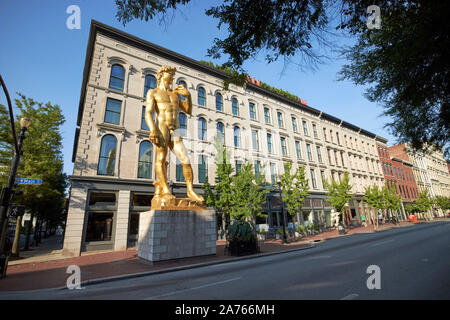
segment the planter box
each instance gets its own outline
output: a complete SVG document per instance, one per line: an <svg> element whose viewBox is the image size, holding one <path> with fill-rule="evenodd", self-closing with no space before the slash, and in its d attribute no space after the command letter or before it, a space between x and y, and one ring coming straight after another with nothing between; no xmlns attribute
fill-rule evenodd
<svg viewBox="0 0 450 320"><path fill-rule="evenodd" d="M251 254L257 253L258 251L257 243L255 242L229 242L228 247L228 251L229 251L231 255L237 256Z"/></svg>

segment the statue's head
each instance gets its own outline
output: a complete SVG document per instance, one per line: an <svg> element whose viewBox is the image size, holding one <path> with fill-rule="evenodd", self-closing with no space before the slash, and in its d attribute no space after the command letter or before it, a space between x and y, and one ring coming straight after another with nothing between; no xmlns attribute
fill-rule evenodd
<svg viewBox="0 0 450 320"><path fill-rule="evenodd" d="M163 66L158 70L157 75L157 86L159 86L161 79L164 79L166 87L167 87L172 83L176 70L176 68L171 66Z"/></svg>

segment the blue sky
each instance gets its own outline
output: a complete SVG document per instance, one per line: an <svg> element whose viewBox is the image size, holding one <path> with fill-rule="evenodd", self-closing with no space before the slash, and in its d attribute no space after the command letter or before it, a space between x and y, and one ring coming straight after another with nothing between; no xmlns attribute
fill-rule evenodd
<svg viewBox="0 0 450 320"><path fill-rule="evenodd" d="M0 4L0 30L1 28L0 72L6 84L12 99L17 97L16 92L20 92L38 101L57 104L62 108L66 121L62 128L63 139L64 169L67 174L72 174L73 166L71 160L84 63L91 19L107 24L146 40L194 59L213 60L205 55L214 38L223 36L224 32L217 29L217 21L205 15L203 11L219 1L195 1L175 12L171 23L164 26L155 21L133 21L125 27L115 19L116 6L114 0L70 0L44 0L40 1L2 0ZM267 65L261 55L249 61L244 66L250 75L271 85L288 91L306 100L311 107L321 110L388 139L389 146L396 140L382 127L388 119L379 117L382 111L380 106L365 99L363 95L364 87L357 86L348 81L337 81L337 73L346 61L333 55L329 61L323 64L315 71L300 71L293 63L284 68L283 60ZM66 21L69 16L65 11L69 5L78 5L81 10L81 29L69 30L66 26ZM3 92L0 96L0 103L7 105ZM351 43L351 39L341 38L339 43Z"/></svg>

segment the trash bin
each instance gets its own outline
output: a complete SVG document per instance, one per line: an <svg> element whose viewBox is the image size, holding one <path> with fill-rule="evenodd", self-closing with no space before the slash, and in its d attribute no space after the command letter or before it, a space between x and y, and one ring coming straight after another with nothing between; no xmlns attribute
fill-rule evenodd
<svg viewBox="0 0 450 320"><path fill-rule="evenodd" d="M344 227L341 225L339 225L338 228L339 234L345 234L346 233Z"/></svg>
<svg viewBox="0 0 450 320"><path fill-rule="evenodd" d="M0 279L6 276L6 271L8 263L9 255L6 253L1 253L0 256Z"/></svg>

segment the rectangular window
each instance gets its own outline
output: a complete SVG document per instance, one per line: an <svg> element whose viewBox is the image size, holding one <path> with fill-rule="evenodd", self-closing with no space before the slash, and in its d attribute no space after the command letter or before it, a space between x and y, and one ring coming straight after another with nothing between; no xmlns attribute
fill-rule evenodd
<svg viewBox="0 0 450 320"><path fill-rule="evenodd" d="M305 135L307 136L308 134L307 123L304 119L302 122L304 132L304 136Z"/></svg>
<svg viewBox="0 0 450 320"><path fill-rule="evenodd" d="M300 143L299 141L295 141L296 153L298 159L301 159L301 150Z"/></svg>
<svg viewBox="0 0 450 320"><path fill-rule="evenodd" d="M309 161L312 161L311 147L310 144L307 143L306 146L307 152L307 156Z"/></svg>
<svg viewBox="0 0 450 320"><path fill-rule="evenodd" d="M272 135L268 133L267 136L267 140L268 152L271 153L272 153Z"/></svg>
<svg viewBox="0 0 450 320"><path fill-rule="evenodd" d="M236 173L240 173L239 172L242 166L242 162L237 160L235 162L235 169Z"/></svg>
<svg viewBox="0 0 450 320"><path fill-rule="evenodd" d="M316 124L312 124L313 130L314 139L315 138L319 139L318 138L317 128Z"/></svg>
<svg viewBox="0 0 450 320"><path fill-rule="evenodd" d="M284 126L283 117L281 112L277 112L278 124L278 125L280 128L284 128Z"/></svg>
<svg viewBox="0 0 450 320"><path fill-rule="evenodd" d="M343 152L342 151L340 152L341 158L342 166L345 167L344 157L343 156Z"/></svg>
<svg viewBox="0 0 450 320"><path fill-rule="evenodd" d="M280 141L281 140L282 155L285 156L287 155L286 140L284 137L281 137Z"/></svg>
<svg viewBox="0 0 450 320"><path fill-rule="evenodd" d="M316 180L315 178L315 174L314 170L311 169L310 171L311 177L312 186L315 190L317 187Z"/></svg>
<svg viewBox="0 0 450 320"><path fill-rule="evenodd" d="M143 130L149 131L148 125L147 124L145 120L145 112L146 108L144 105L142 108L141 128Z"/></svg>
<svg viewBox="0 0 450 320"><path fill-rule="evenodd" d="M273 185L275 185L277 181L277 177L275 163L270 163L271 179L272 186Z"/></svg>
<svg viewBox="0 0 450 320"><path fill-rule="evenodd" d="M340 141L338 132L336 132L337 144L340 145Z"/></svg>
<svg viewBox="0 0 450 320"><path fill-rule="evenodd" d="M250 119L256 120L256 116L255 105L254 103L249 103Z"/></svg>
<svg viewBox="0 0 450 320"><path fill-rule="evenodd" d="M326 128L323 128L323 133L325 141L328 141L326 133Z"/></svg>
<svg viewBox="0 0 450 320"><path fill-rule="evenodd" d="M114 99L110 98L107 98L107 100L105 116L104 122L110 123L118 125L120 121L121 105L121 101L119 100Z"/></svg>
<svg viewBox="0 0 450 320"><path fill-rule="evenodd" d="M259 162L258 160L254 162L254 166L255 174L256 178L258 178L260 173L260 160Z"/></svg>
<svg viewBox="0 0 450 320"><path fill-rule="evenodd" d="M325 183L326 179L325 177L325 173L322 169L320 172L321 172L321 175L322 185L325 190Z"/></svg>
<svg viewBox="0 0 450 320"><path fill-rule="evenodd" d="M185 181L183 173L183 170L182 165L178 158L177 157L176 164L176 181L183 182Z"/></svg>
<svg viewBox="0 0 450 320"><path fill-rule="evenodd" d="M331 157L330 149L327 148L327 153L330 166L332 164Z"/></svg>
<svg viewBox="0 0 450 320"><path fill-rule="evenodd" d="M204 183L206 182L207 172L206 156L202 155L199 155L198 172L198 177L199 183Z"/></svg>
<svg viewBox="0 0 450 320"><path fill-rule="evenodd" d="M254 150L259 150L259 146L258 131L256 130L252 130L252 145Z"/></svg>
<svg viewBox="0 0 450 320"><path fill-rule="evenodd" d="M297 118L293 117L291 118L292 122L293 131L296 132L297 132L296 119Z"/></svg>
<svg viewBox="0 0 450 320"><path fill-rule="evenodd" d="M322 163L321 151L320 146L316 146L317 155L319 163Z"/></svg>
<svg viewBox="0 0 450 320"><path fill-rule="evenodd" d="M265 122L266 124L270 124L271 120L270 122L270 112L269 108L266 108L265 106L264 110L264 114Z"/></svg>

